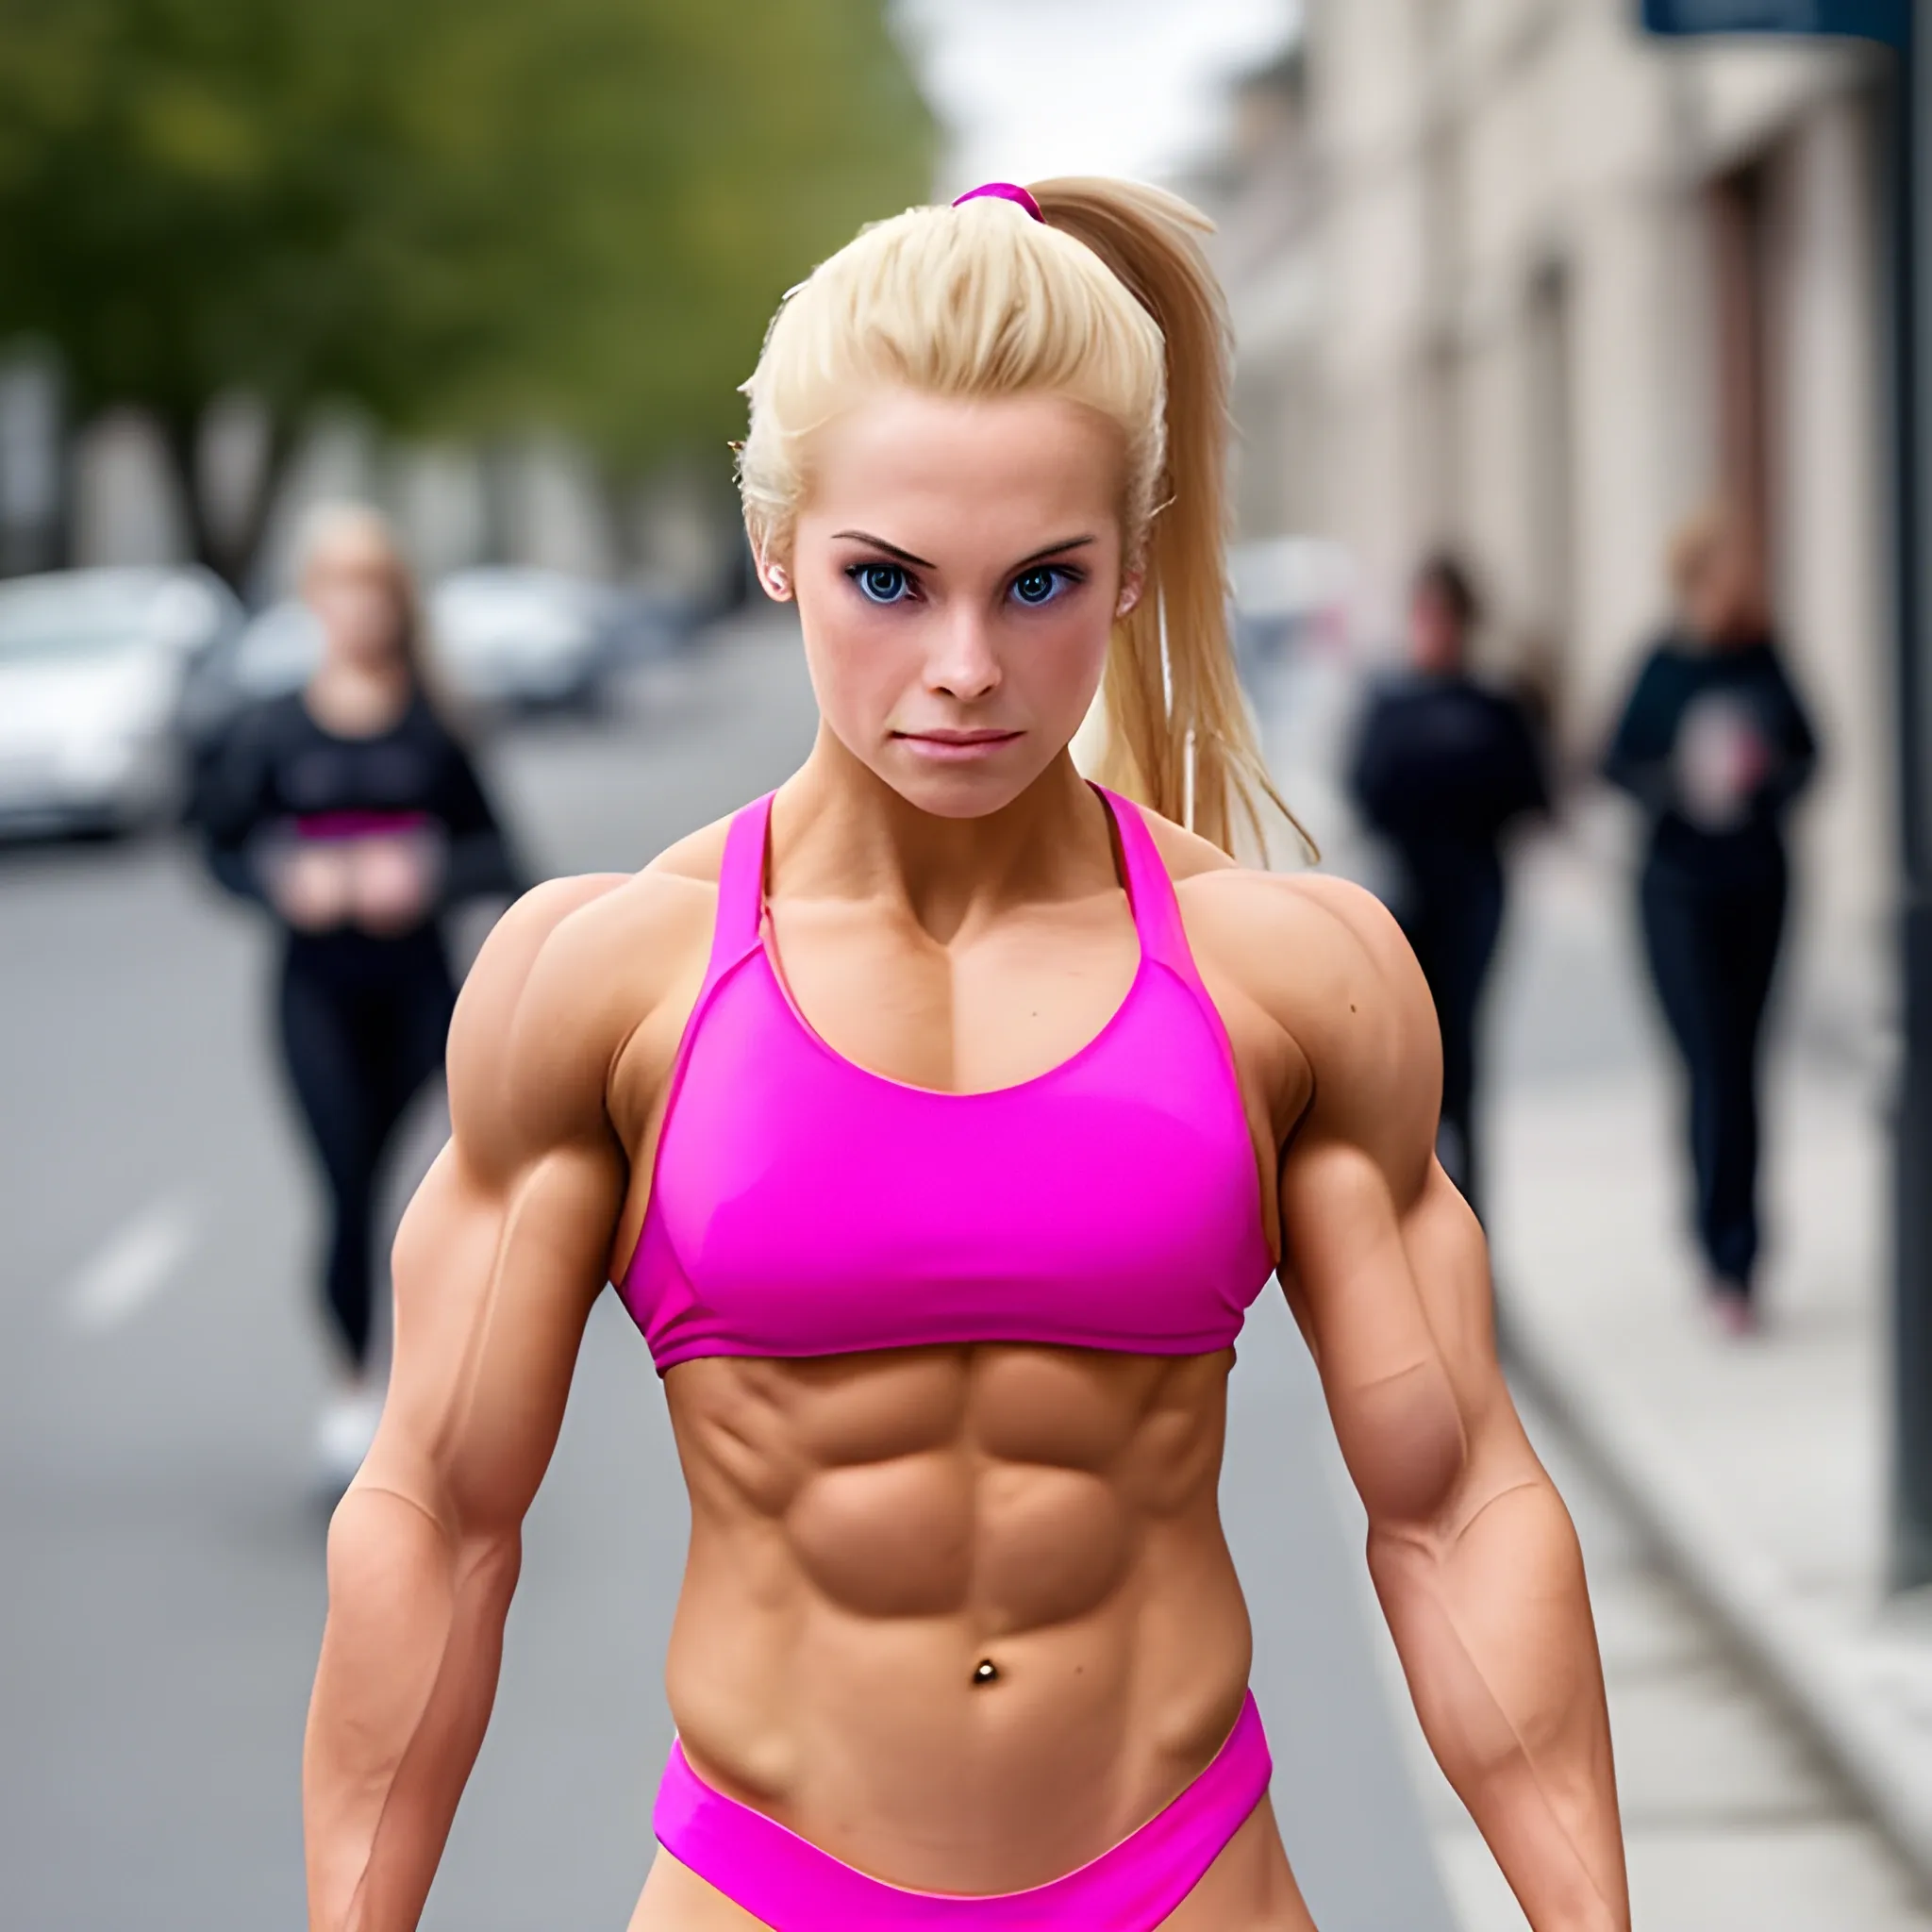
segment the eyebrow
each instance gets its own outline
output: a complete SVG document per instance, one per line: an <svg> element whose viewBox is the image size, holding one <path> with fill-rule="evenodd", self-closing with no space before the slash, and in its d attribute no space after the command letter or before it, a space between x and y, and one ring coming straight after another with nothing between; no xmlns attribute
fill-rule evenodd
<svg viewBox="0 0 1932 1932"><path fill-rule="evenodd" d="M929 560L869 533L858 530L842 530L834 534L835 538L859 541L873 546L904 562L927 569L937 568ZM1074 537L1046 546L1019 560L1012 568L1019 569L1073 549L1091 544L1096 540L1090 534Z"/></svg>
<svg viewBox="0 0 1932 1932"><path fill-rule="evenodd" d="M842 530L835 534L836 539L847 539L862 542L883 551L904 562L928 569L937 568L930 561L874 535L858 530Z"/></svg>

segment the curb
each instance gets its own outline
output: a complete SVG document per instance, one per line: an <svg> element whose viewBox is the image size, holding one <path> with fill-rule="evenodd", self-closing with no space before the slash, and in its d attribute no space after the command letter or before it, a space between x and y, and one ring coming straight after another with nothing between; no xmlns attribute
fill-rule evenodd
<svg viewBox="0 0 1932 1932"><path fill-rule="evenodd" d="M1857 1795L1923 1885L1932 1891L1932 1770L1924 1755L1906 1750L1890 1728L1874 1719L1873 1697L1859 1690L1852 1662L1818 1621L1791 1603L1769 1562L1727 1526L1721 1509L1679 1466L1664 1438L1637 1410L1607 1392L1541 1317L1498 1292L1506 1365L1569 1432L1585 1457L1655 1543L1663 1560L1749 1660L1782 1694L1792 1715Z"/></svg>

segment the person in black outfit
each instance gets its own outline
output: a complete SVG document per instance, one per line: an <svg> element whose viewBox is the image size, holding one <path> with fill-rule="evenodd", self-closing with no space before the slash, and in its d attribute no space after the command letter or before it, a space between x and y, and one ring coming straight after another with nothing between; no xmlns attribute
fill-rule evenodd
<svg viewBox="0 0 1932 1932"><path fill-rule="evenodd" d="M1480 613L1466 569L1452 556L1439 554L1424 562L1414 580L1409 609L1410 669L1373 691L1355 752L1350 789L1366 822L1388 840L1401 864L1401 884L1394 908L1433 993L1443 1047L1441 1158L1477 1213L1482 1209L1474 1115L1477 1009L1502 923L1505 891L1500 838L1512 820L1548 808L1547 790L1536 737L1522 704L1475 681L1467 669L1468 643Z"/></svg>
<svg viewBox="0 0 1932 1932"><path fill-rule="evenodd" d="M1649 836L1639 885L1642 927L1653 981L1686 1070L1696 1220L1714 1312L1728 1332L1743 1333L1755 1326L1754 1274L1760 1240L1756 1192L1758 1154L1757 1063L1761 1025L1784 924L1788 888L1783 816L1814 774L1817 747L1811 724L1779 660L1769 634L1751 550L1732 519L1713 510L1688 523L1673 545L1671 567L1680 610L1679 626L1654 647L1642 665L1603 764L1605 775L1638 800L1649 817Z"/></svg>
<svg viewBox="0 0 1932 1932"><path fill-rule="evenodd" d="M210 767L197 809L213 874L227 890L261 905L284 926L278 1012L286 1069L329 1189L332 1211L324 1274L326 1305L350 1379L324 1414L317 1447L325 1483L345 1486L373 1435L381 1397L368 1372L373 1312L374 1216L378 1169L402 1114L427 1079L440 1073L456 993L439 919L449 907L469 896L515 891L520 876L469 758L433 704L421 674L420 624L412 581L386 525L372 512L344 506L320 514L306 550L301 586L325 635L323 660L306 689L243 714Z"/></svg>

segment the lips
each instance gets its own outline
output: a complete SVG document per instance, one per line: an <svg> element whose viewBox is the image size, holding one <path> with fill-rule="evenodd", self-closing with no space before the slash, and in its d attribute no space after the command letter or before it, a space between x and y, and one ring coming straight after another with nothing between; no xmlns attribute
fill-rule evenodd
<svg viewBox="0 0 1932 1932"><path fill-rule="evenodd" d="M962 731L942 730L895 733L895 739L916 756L941 761L967 761L989 757L1018 740L1023 735L1019 730L977 729Z"/></svg>
<svg viewBox="0 0 1932 1932"><path fill-rule="evenodd" d="M1007 741L1022 734L1016 729L983 728L969 730L952 730L939 729L922 732L902 732L894 735L912 741L959 746Z"/></svg>

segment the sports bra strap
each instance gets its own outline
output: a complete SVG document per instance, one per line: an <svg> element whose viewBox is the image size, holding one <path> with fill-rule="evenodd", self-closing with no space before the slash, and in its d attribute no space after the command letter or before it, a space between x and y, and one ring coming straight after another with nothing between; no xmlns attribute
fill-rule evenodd
<svg viewBox="0 0 1932 1932"><path fill-rule="evenodd" d="M1147 826L1141 809L1134 801L1097 786L1112 810L1121 841L1127 891L1142 954L1165 965L1205 999L1205 993L1187 940L1173 882Z"/></svg>
<svg viewBox="0 0 1932 1932"><path fill-rule="evenodd" d="M720 868L713 937L706 981L707 989L741 958L760 944L768 828L774 794L768 793L741 808L731 819Z"/></svg>

